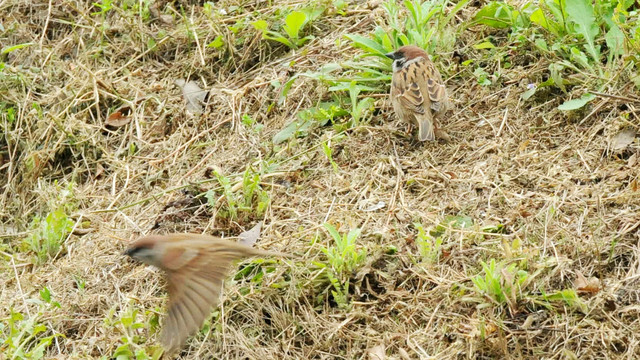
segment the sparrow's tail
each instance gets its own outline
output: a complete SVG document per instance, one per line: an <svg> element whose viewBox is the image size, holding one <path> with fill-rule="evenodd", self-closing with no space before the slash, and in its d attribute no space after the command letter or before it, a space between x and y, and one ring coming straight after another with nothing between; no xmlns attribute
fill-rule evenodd
<svg viewBox="0 0 640 360"><path fill-rule="evenodd" d="M432 120L425 116L418 119L418 139L421 141L431 141L435 140L434 128Z"/></svg>

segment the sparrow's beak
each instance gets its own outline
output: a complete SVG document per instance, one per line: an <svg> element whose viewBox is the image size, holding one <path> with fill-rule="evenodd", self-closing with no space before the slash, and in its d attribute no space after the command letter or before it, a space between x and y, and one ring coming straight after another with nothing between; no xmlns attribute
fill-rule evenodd
<svg viewBox="0 0 640 360"><path fill-rule="evenodd" d="M397 59L396 58L396 54L395 52L392 52L385 54L385 56L393 60Z"/></svg>

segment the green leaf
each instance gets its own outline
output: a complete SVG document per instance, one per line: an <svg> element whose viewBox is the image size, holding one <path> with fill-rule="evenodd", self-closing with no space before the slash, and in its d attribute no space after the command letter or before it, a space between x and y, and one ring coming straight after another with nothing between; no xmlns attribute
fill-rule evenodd
<svg viewBox="0 0 640 360"><path fill-rule="evenodd" d="M287 46L287 47L294 48L296 47L296 45L286 38L280 34L276 32L267 30L263 33L263 37L264 39L276 41L281 43Z"/></svg>
<svg viewBox="0 0 640 360"><path fill-rule="evenodd" d="M462 215L458 215L460 216L446 216L444 222L454 228L462 229L470 227L473 225L473 221L471 217Z"/></svg>
<svg viewBox="0 0 640 360"><path fill-rule="evenodd" d="M614 24L610 29L605 36L605 40L608 48L610 52L610 56L619 56L624 54L624 34L617 25Z"/></svg>
<svg viewBox="0 0 640 360"><path fill-rule="evenodd" d="M507 28L511 26L512 15L513 8L503 2L495 1L486 5L476 13L473 19L474 22L496 28Z"/></svg>
<svg viewBox="0 0 640 360"><path fill-rule="evenodd" d="M580 98L567 101L560 105L558 107L559 110L566 111L575 110L581 108L587 104L589 102L596 98L596 96L592 94L586 93Z"/></svg>
<svg viewBox="0 0 640 360"><path fill-rule="evenodd" d="M533 86L522 94L521 97L523 100L527 100L532 97L535 93L537 89L535 86Z"/></svg>
<svg viewBox="0 0 640 360"><path fill-rule="evenodd" d="M323 225L325 228L330 234L334 240L337 244L341 243L341 237L337 230L334 226L329 223L324 223Z"/></svg>
<svg viewBox="0 0 640 360"><path fill-rule="evenodd" d="M565 3L564 9L568 15L569 20L575 24L578 32L583 36L587 43L586 48L591 57L595 62L599 62L599 47L596 47L594 38L598 35L599 28L595 20L594 12L592 2L591 0L565 0L564 5Z"/></svg>
<svg viewBox="0 0 640 360"><path fill-rule="evenodd" d="M258 20L251 23L251 25L256 29L260 31L266 31L268 27L268 23L264 20Z"/></svg>
<svg viewBox="0 0 640 360"><path fill-rule="evenodd" d="M5 47L2 49L1 54L7 54L13 51L18 50L32 45L35 43L22 43L24 44L19 44L11 46Z"/></svg>
<svg viewBox="0 0 640 360"><path fill-rule="evenodd" d="M542 8L537 8L530 16L530 21L540 26L550 32L556 36L560 36L561 26L560 28L559 24L549 19L549 17L543 12Z"/></svg>
<svg viewBox="0 0 640 360"><path fill-rule="evenodd" d="M566 93L566 89L564 85L564 81L562 77L562 71L564 68L561 64L557 63L553 63L549 65L549 69L551 77L556 85L564 92Z"/></svg>
<svg viewBox="0 0 640 360"><path fill-rule="evenodd" d="M300 11L293 11L286 16L285 21L285 26L283 27L289 37L296 40L299 38L299 33L302 28L307 20L307 15Z"/></svg>
<svg viewBox="0 0 640 360"><path fill-rule="evenodd" d="M51 301L51 294L49 289L45 286L41 291L40 289L40 295L43 300L48 303L52 302Z"/></svg>
<svg viewBox="0 0 640 360"><path fill-rule="evenodd" d="M280 131L273 136L272 142L277 145L282 143L288 140L301 130L308 127L311 121L307 120L295 120L290 123L286 126Z"/></svg>
<svg viewBox="0 0 640 360"><path fill-rule="evenodd" d="M304 25L303 26L315 20L321 16L324 12L325 8L321 6L322 7L313 7L302 9L302 11L306 16L306 21Z"/></svg>
<svg viewBox="0 0 640 360"><path fill-rule="evenodd" d="M586 55L576 47L572 47L570 50L570 58L573 62L577 63L581 66L586 69L591 69L593 68L591 64L590 64Z"/></svg>
<svg viewBox="0 0 640 360"><path fill-rule="evenodd" d="M473 45L474 48L477 49L486 49L495 48L495 44L494 46L490 41L484 41L486 42L481 42L483 43Z"/></svg>
<svg viewBox="0 0 640 360"><path fill-rule="evenodd" d="M352 46L363 49L373 55L381 57L388 59L385 55L386 51L383 46L379 43L366 37L360 35L354 34L349 34L344 36L352 42Z"/></svg>
<svg viewBox="0 0 640 360"><path fill-rule="evenodd" d="M223 46L224 45L224 41L222 38L222 36L218 35L213 41L206 46L208 47L219 48Z"/></svg>

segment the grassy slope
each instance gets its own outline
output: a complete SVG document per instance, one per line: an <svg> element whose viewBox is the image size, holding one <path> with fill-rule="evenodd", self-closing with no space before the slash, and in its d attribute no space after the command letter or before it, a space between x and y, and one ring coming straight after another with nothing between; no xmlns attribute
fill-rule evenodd
<svg viewBox="0 0 640 360"><path fill-rule="evenodd" d="M263 265L265 273L260 281L249 281L260 270L226 283L224 304L183 352L183 358L318 358L367 358L367 351L382 343L390 359L445 358L637 358L640 327L637 320L638 230L640 215L637 166L631 162L637 149L615 154L608 152L609 140L621 127L638 124L634 104L603 97L578 114L557 111L565 95L552 91L525 103L520 97L529 82L540 82L549 64L523 51L510 54L513 67L505 70L497 59L471 47L490 35L498 44L506 35L480 27L460 31L452 52L438 55L456 107L445 124L453 142L419 144L404 135L384 93L374 96L377 110L369 121L340 135L329 126L275 147L270 140L297 112L327 98L326 90L311 79L299 79L282 105L272 81L286 82L296 72L315 71L328 62L348 60L360 52L348 47L342 36L347 33L369 34L384 15L375 2L349 6L345 16L329 11L312 25L316 38L297 52L264 40L251 26L230 29L239 19L272 18L286 2L216 2L215 9L228 9L228 15L207 15L202 7L178 2L162 7L165 21L119 6L101 15L87 2L67 1L49 8L48 3L9 2L2 5L3 44L34 43L4 56L2 126L0 176L6 185L0 198L2 233L17 234L3 237L0 319L7 325L10 309L47 326L44 335L61 334L46 351L46 358L110 358L125 338L138 343L129 349L152 352L154 323L165 299L159 272L127 261L121 254L128 241L143 233L181 231L235 234L261 220L265 221L260 247L299 254L302 260ZM337 306L324 270L313 262L326 263L321 247L331 245L322 223L333 223L341 233L360 227L359 247L368 249L366 260L351 275L351 305L347 309ZM226 202L217 191L213 208L200 194L219 187L212 170L228 176L234 186L246 168L259 169L269 162L279 165L260 180L271 201L265 213L243 212L237 221L225 219ZM29 233L31 218L56 210L62 202L74 225L93 229L84 235L70 235L55 259L31 266L32 255L19 245ZM481 264L492 259L526 272L529 276L502 306L475 290L472 278L485 275ZM435 262L420 261L414 222L432 230L449 215L470 217L474 224L466 228L447 226L441 231L442 247ZM188 116L175 79L191 77L212 91L207 112L202 116ZM107 113L125 104L134 104L130 124L117 128L104 128ZM491 86L480 86L472 70L455 59L478 59L489 73L501 74ZM543 301L541 293L584 289L577 301ZM34 304L44 286L61 307ZM478 10L470 5L454 21L458 26ZM220 49L205 47L220 35L226 44ZM322 150L322 141L330 145L335 168ZM497 273L505 285L515 276L507 270ZM144 327L136 330L126 323L129 316ZM584 287L579 284L581 275L596 285ZM363 211L382 200L384 209ZM246 113L262 128L242 120ZM245 12L231 12L239 4Z"/></svg>

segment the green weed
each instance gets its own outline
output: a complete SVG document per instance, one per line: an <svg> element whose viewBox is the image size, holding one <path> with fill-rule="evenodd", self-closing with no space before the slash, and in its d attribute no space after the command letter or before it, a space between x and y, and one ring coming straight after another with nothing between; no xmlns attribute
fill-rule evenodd
<svg viewBox="0 0 640 360"><path fill-rule="evenodd" d="M44 287L40 292L41 300L37 299L30 300L40 306L37 314L25 318L24 314L17 312L11 309L8 319L3 319L0 323L0 353L8 359L31 359L36 360L44 358L44 354L46 350L57 336L64 336L61 334L57 334L40 321L46 309L60 308L60 304L51 298L51 294L48 288Z"/></svg>
<svg viewBox="0 0 640 360"><path fill-rule="evenodd" d="M121 344L116 349L111 357L120 360L127 360L131 359L142 360L159 360L163 352L162 348L156 345L148 346L144 345L147 339L147 336L156 332L158 328L159 320L157 311L146 311L142 317L139 310L133 306L129 306L124 311L116 317L115 312L115 308L112 308L105 318L104 323L106 327L112 327L122 334L120 340Z"/></svg>
<svg viewBox="0 0 640 360"><path fill-rule="evenodd" d="M422 225L418 223L414 223L414 227L419 231L416 238L416 244L418 247L423 262L430 264L434 264L438 262L440 258L441 254L441 249L443 241L441 236L437 237L433 237L427 233Z"/></svg>
<svg viewBox="0 0 640 360"><path fill-rule="evenodd" d="M248 167L244 173L240 184L232 186L230 178L216 171L213 172L222 189L222 194L225 206L219 207L219 216L234 221L238 220L240 216L248 217L251 213L258 217L262 216L270 203L270 198L268 193L264 190L260 184L260 173L255 171ZM205 195L210 206L214 207L218 206L218 196L217 192L213 190L209 190Z"/></svg>
<svg viewBox="0 0 640 360"><path fill-rule="evenodd" d="M325 8L319 8L311 7L292 11L287 14L284 19L284 24L282 27L283 33L269 29L270 25L266 20L258 20L251 23L254 28L262 33L262 38L278 42L283 44L292 49L297 49L302 46L308 41L315 38L311 35L301 37L302 30L310 23L318 18L324 12Z"/></svg>
<svg viewBox="0 0 640 360"><path fill-rule="evenodd" d="M39 216L35 216L30 225L31 231L29 236L23 240L21 250L31 252L35 255L32 263L40 264L51 258L55 258L59 253L63 251L63 244L71 232L75 223L69 217L68 213L74 210L75 206L72 200L73 196L73 185L71 182L66 189L60 189L59 198L51 205L56 208L43 218Z"/></svg>
<svg viewBox="0 0 640 360"><path fill-rule="evenodd" d="M337 101L321 102L315 107L301 111L296 115L297 119L289 123L273 137L273 143L278 144L282 143L294 137L305 137L314 129L332 123L337 119L345 116L350 113L342 107L338 100Z"/></svg>
<svg viewBox="0 0 640 360"><path fill-rule="evenodd" d="M331 284L333 286L332 295L338 306L344 308L348 307L349 301L349 293L350 279L354 271L365 261L367 253L366 249L357 250L356 242L362 231L358 228L352 229L347 233L341 235L334 226L328 223L324 223L323 225L333 241L332 246L326 247L322 247L321 250L327 257L327 263L316 263L316 265L326 270L325 273Z"/></svg>
<svg viewBox="0 0 640 360"><path fill-rule="evenodd" d="M475 14L472 23L510 30L509 46L520 48L530 47L550 60L549 71L549 79L530 88L524 99L530 98L538 89L554 85L566 92L566 85L583 84L599 88L606 85L615 72L628 72L629 77L633 79L637 78L637 60L622 55L639 52L640 36L637 11L630 11L635 2L630 0L606 0L593 2L589 0L542 0L523 3L517 8L509 4L497 1L488 3ZM579 109L596 97L587 93L580 98L561 105L559 109L564 111ZM580 75L568 77L566 72Z"/></svg>
<svg viewBox="0 0 640 360"><path fill-rule="evenodd" d="M482 262L482 267L484 275L478 275L472 279L476 291L485 299L489 300L489 302L484 302L479 305L480 308L494 305L501 306L508 304L511 309L515 311L517 302L521 297L523 284L527 281L529 274L524 270L518 269L515 263L505 265L502 263L498 263L492 258L489 263Z"/></svg>
<svg viewBox="0 0 640 360"><path fill-rule="evenodd" d="M401 19L399 5L393 0L389 0L382 5L386 11L386 22L377 26L370 37L354 34L344 35L351 46L363 50L364 53L356 57L354 61L327 64L317 71L299 73L290 78L282 87L280 102L285 100L294 82L301 77L311 78L325 85L341 107L347 109L351 119L347 126L356 127L373 111L374 98L369 97L361 97L361 93L378 93L386 91L391 78L391 60L384 55L403 45L415 44L430 52L443 51L452 47L456 37L450 23L454 15L467 4L468 0L459 1L447 14L445 7L448 2L441 0L431 1L407 0L402 3L407 10L408 16ZM293 133L292 128L285 128L289 133Z"/></svg>

